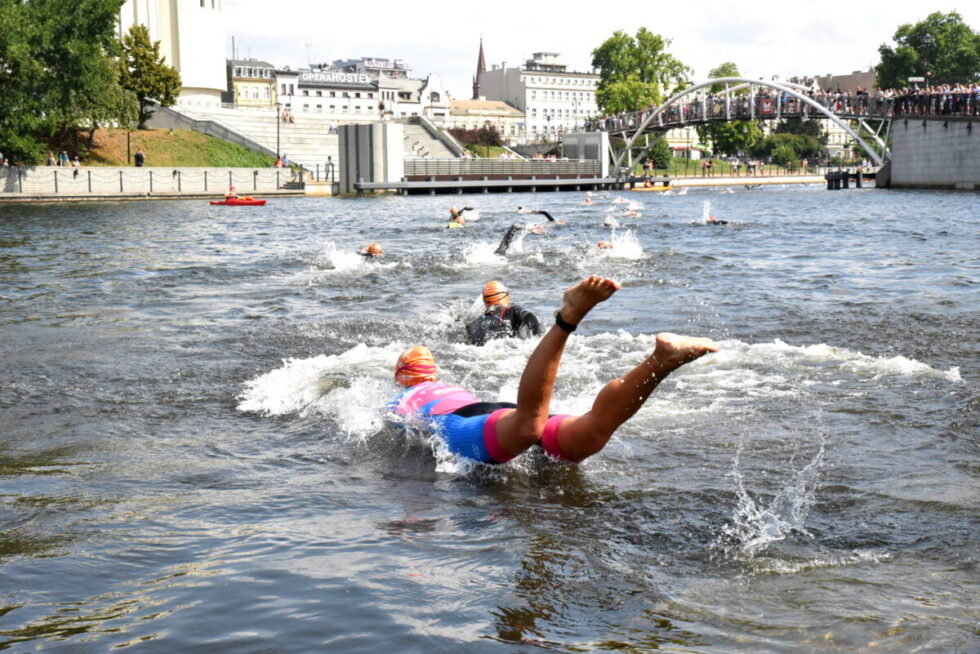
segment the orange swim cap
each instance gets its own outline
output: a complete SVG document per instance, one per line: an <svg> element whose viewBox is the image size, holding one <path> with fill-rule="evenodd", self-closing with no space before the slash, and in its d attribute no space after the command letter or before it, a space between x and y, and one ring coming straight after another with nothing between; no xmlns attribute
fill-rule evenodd
<svg viewBox="0 0 980 654"><path fill-rule="evenodd" d="M363 250L363 253L372 256L383 256L384 252L381 246L378 242L373 242Z"/></svg>
<svg viewBox="0 0 980 654"><path fill-rule="evenodd" d="M505 306L510 305L509 291L503 284L495 280L486 283L483 289L483 300L485 305L490 306L499 304Z"/></svg>
<svg viewBox="0 0 980 654"><path fill-rule="evenodd" d="M401 353L398 359L395 369L395 379L397 383L407 388L422 382L436 380L437 370L431 351L425 346L415 346Z"/></svg>

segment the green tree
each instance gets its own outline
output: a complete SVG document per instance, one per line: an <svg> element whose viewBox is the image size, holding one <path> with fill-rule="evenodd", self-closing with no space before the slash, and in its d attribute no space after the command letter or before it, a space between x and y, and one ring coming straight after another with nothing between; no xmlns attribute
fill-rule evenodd
<svg viewBox="0 0 980 654"><path fill-rule="evenodd" d="M922 76L927 78L929 84L938 83L970 82L977 79L980 72L980 35L964 22L957 12L944 13L935 11L918 23L901 25L894 34L895 47L883 43L879 48L881 61L876 68L878 86L885 88L900 88L908 85L908 76Z"/></svg>
<svg viewBox="0 0 980 654"><path fill-rule="evenodd" d="M782 134L771 134L751 148L751 155L761 157L771 157L775 159L777 150L784 152L788 149L797 157L817 158L822 149L822 145L815 137L805 135L780 133Z"/></svg>
<svg viewBox="0 0 980 654"><path fill-rule="evenodd" d="M825 130L818 120L814 119L788 118L780 121L773 129L773 134L796 134L814 137L822 144L826 144L827 135Z"/></svg>
<svg viewBox="0 0 980 654"><path fill-rule="evenodd" d="M641 27L634 37L621 30L617 31L592 52L592 66L600 69L600 81L596 91L596 103L605 114L612 114L627 111L636 111L652 105L660 104L666 96L675 92L681 88L691 69L665 51L670 41Z"/></svg>
<svg viewBox="0 0 980 654"><path fill-rule="evenodd" d="M8 151L28 163L40 160L46 147L45 140L71 138L77 152L77 128L92 122L97 116L109 114L118 85L113 58L117 51L115 25L123 0L0 0L0 141L8 146Z"/></svg>
<svg viewBox="0 0 980 654"><path fill-rule="evenodd" d="M134 94L139 104L138 127L144 129L147 121L152 115L151 100L158 102L163 108L175 104L181 85L179 73L171 67L165 64L159 52L159 41L150 42L148 29L143 25L136 24L132 26L122 40L121 86Z"/></svg>
<svg viewBox="0 0 980 654"><path fill-rule="evenodd" d="M798 154L787 144L782 144L774 149L771 156L773 163L784 166L790 169L795 169L799 164Z"/></svg>
<svg viewBox="0 0 980 654"><path fill-rule="evenodd" d="M665 138L659 138L651 148L649 156L656 168L668 168L673 156L668 143Z"/></svg>
<svg viewBox="0 0 980 654"><path fill-rule="evenodd" d="M742 77L737 65L733 62L726 62L709 71L709 78L712 79L728 77ZM722 92L724 89L724 84L715 84L710 87L710 93L715 94ZM735 93L745 93L748 89L746 89Z"/></svg>
<svg viewBox="0 0 980 654"><path fill-rule="evenodd" d="M762 130L755 121L729 121L725 122L714 122L696 127L701 142L710 143L714 151L729 154L734 154L747 151L762 138ZM741 75L736 64L732 62L726 62L708 72L709 78L740 77ZM711 87L710 91L715 94L724 92L724 84L716 84ZM748 89L735 92L744 93Z"/></svg>

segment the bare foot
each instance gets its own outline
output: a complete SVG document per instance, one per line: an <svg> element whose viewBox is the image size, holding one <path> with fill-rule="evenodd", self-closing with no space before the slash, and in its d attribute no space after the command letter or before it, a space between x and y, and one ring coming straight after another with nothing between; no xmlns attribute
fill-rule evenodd
<svg viewBox="0 0 980 654"><path fill-rule="evenodd" d="M665 332L656 335L656 346L652 357L667 372L674 370L685 364L712 352L717 352L720 348L714 341L708 338L691 337Z"/></svg>
<svg viewBox="0 0 980 654"><path fill-rule="evenodd" d="M585 315L597 304L609 298L613 293L621 288L620 284L610 279L592 275L564 292L563 299L563 304L560 310L560 314L565 321L574 325L578 324Z"/></svg>

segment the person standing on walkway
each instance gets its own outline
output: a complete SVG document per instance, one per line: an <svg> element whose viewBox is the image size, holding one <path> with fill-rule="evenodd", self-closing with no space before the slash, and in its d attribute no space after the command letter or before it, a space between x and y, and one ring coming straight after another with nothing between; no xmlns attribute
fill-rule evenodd
<svg viewBox="0 0 980 654"><path fill-rule="evenodd" d="M134 159L136 167L143 167L145 162L145 155L141 148L138 148L135 154Z"/></svg>

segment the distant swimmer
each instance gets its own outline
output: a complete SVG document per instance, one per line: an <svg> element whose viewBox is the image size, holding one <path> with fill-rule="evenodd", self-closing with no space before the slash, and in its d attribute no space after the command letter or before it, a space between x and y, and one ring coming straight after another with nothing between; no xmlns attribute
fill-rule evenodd
<svg viewBox="0 0 980 654"><path fill-rule="evenodd" d="M450 209L450 221L454 221L458 218L462 218L466 222L477 222L480 217L480 212L476 209L472 207L464 207L460 209L453 205Z"/></svg>
<svg viewBox="0 0 980 654"><path fill-rule="evenodd" d="M620 225L619 221L614 217L610 215L607 215L603 223L604 226L614 228L618 228Z"/></svg>
<svg viewBox="0 0 980 654"><path fill-rule="evenodd" d="M614 245L611 241L601 240L596 245L597 248L602 249L613 249Z"/></svg>
<svg viewBox="0 0 980 654"><path fill-rule="evenodd" d="M530 209L522 206L518 208L518 213L523 214L536 214L545 216L550 222L560 225L566 224L565 220L554 218L548 211L537 209Z"/></svg>
<svg viewBox="0 0 980 654"><path fill-rule="evenodd" d="M379 259L384 257L384 252L381 246L378 242L374 242L369 245L361 250L360 250L359 254L365 257L373 259Z"/></svg>
<svg viewBox="0 0 980 654"><path fill-rule="evenodd" d="M591 192L587 192L583 203L586 205L591 205L592 203L592 194Z"/></svg>
<svg viewBox="0 0 980 654"><path fill-rule="evenodd" d="M483 291L484 313L466 327L467 339L473 345L483 345L489 340L508 337L525 338L540 335L541 331L539 320L533 312L511 303L508 289L500 282L493 280L485 285Z"/></svg>
<svg viewBox="0 0 980 654"><path fill-rule="evenodd" d="M504 256L509 248L516 234L522 230L522 226L514 224L509 227L506 232L500 243L494 253L499 256Z"/></svg>
<svg viewBox="0 0 980 654"><path fill-rule="evenodd" d="M667 333L657 334L654 351L631 371L607 384L596 396L589 411L583 415L550 414L550 405L561 358L568 338L592 308L610 297L620 288L620 283L593 275L567 290L554 324L540 340L526 363L517 391L517 403L482 402L467 390L438 381L438 370L431 350L421 345L405 350L398 358L394 372L395 382L405 389L389 404L392 412L407 422L418 424L417 418L423 418L432 432L442 438L451 452L473 460L492 464L503 463L536 446L558 461L576 464L602 450L614 432L636 412L665 378L677 368L719 349L712 340Z"/></svg>
<svg viewBox="0 0 980 654"><path fill-rule="evenodd" d="M713 215L709 215L706 220L706 224L717 225L725 225L729 222L725 220L720 220Z"/></svg>
<svg viewBox="0 0 980 654"><path fill-rule="evenodd" d="M743 186L748 190L752 190L756 189L761 188L762 184L747 184Z"/></svg>

